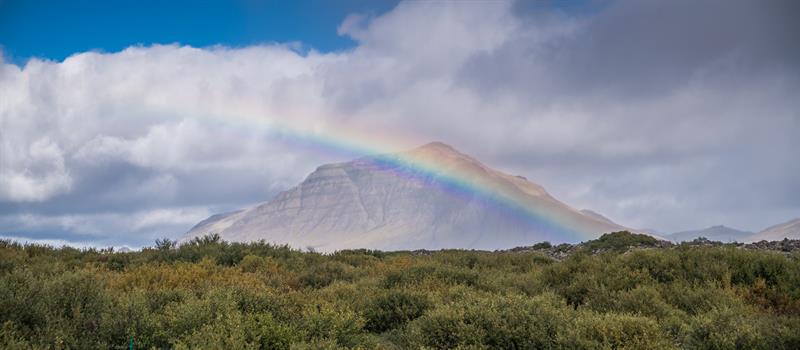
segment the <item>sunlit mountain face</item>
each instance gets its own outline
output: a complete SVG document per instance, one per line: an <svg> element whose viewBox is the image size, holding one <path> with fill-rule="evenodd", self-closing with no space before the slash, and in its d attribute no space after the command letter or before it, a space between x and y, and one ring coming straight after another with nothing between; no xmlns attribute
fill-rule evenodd
<svg viewBox="0 0 800 350"><path fill-rule="evenodd" d="M512 176L493 169L443 143L435 142L402 153L371 156L348 162L320 166L296 187L281 193L268 202L235 212L213 216L194 227L185 239L217 234L229 241L264 241L290 245L299 248L309 247L323 251L360 248L388 250L463 248L491 250L543 241L560 242L576 242L596 238L603 233L626 229L610 221L585 214L558 201L538 185L518 176Z"/></svg>

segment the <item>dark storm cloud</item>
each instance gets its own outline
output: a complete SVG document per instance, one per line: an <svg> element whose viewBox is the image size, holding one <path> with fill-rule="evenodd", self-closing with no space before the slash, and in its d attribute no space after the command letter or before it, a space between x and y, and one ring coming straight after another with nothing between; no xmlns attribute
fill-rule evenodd
<svg viewBox="0 0 800 350"><path fill-rule="evenodd" d="M588 24L582 36L566 45L562 72L575 83L570 88L582 86L588 89L599 89L610 85L622 94L663 93L699 75L708 74L728 74L736 76L765 73L775 68L795 75L800 59L800 44L794 38L800 27L793 15L800 7L797 2L717 1L675 1L669 2L647 1L626 1L614 4Z"/></svg>
<svg viewBox="0 0 800 350"><path fill-rule="evenodd" d="M641 94L664 94L694 78L702 78L706 75L721 75L734 80L739 77L764 74L787 74L797 78L800 61L800 41L795 39L800 30L800 23L795 17L800 11L800 3L793 1L681 1L617 1L606 4L599 13L576 19L563 14L543 13L540 7L535 7L535 13L516 13L528 26L495 50L474 56L464 67L464 78L477 79L473 85L480 90L525 88L548 97L565 94L572 96L588 93L614 93L622 97L637 97ZM543 38L548 30L561 33Z"/></svg>

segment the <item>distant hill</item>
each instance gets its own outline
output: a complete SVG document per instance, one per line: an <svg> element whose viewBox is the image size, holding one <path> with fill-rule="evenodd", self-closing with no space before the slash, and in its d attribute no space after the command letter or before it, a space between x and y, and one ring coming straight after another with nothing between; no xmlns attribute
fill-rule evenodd
<svg viewBox="0 0 800 350"><path fill-rule="evenodd" d="M786 222L772 226L748 237L747 240L755 242L764 240L771 241L777 241L785 238L794 239L800 239L800 217Z"/></svg>
<svg viewBox="0 0 800 350"><path fill-rule="evenodd" d="M703 229L678 232L664 236L665 238L675 242L690 241L700 237L704 237L712 241L727 242L745 242L746 239L754 233L751 232L743 231L721 225L717 225Z"/></svg>
<svg viewBox="0 0 800 350"><path fill-rule="evenodd" d="M279 194L269 201L241 211L210 217L189 231L185 239L216 233L226 240L243 241L265 240L301 248L311 247L323 251L351 248L368 248L385 250L459 248L476 249L501 249L527 245L540 241L561 242L577 242L597 238L604 233L628 229L594 212L577 210L552 197L543 187L520 176L513 176L491 168L446 144L434 142L405 152L364 157L348 162L320 166L297 186Z"/></svg>

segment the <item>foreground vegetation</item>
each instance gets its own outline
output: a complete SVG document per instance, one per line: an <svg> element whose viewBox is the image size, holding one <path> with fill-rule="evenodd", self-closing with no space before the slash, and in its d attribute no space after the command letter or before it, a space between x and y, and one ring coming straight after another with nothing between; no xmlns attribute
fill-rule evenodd
<svg viewBox="0 0 800 350"><path fill-rule="evenodd" d="M800 254L728 248L684 245L660 248L642 236L618 232L575 249L560 262L533 249L502 252L457 251L413 252L343 251L326 255L262 243L242 244L224 242L212 235L179 246L168 240L158 240L156 247L128 253L26 245L0 240L0 349L71 348L154 348L307 349L332 348L597 349L737 349L800 349ZM542 243L540 249L556 249Z"/></svg>

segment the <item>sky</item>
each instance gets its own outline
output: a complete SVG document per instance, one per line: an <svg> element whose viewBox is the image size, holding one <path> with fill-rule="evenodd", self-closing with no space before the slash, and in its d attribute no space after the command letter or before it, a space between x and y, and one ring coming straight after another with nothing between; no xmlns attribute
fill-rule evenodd
<svg viewBox="0 0 800 350"><path fill-rule="evenodd" d="M347 160L373 150L397 151L438 139L502 171L526 176L572 207L592 209L628 227L653 229L666 233L723 224L752 232L800 216L800 54L798 1L655 1L625 0L552 2L510 1L301 1L297 2L125 1L0 1L0 236L52 244L143 247L160 237L177 238L206 216L262 202L296 184L320 164ZM347 140L364 147L337 147Z"/></svg>
<svg viewBox="0 0 800 350"><path fill-rule="evenodd" d="M177 0L171 1L141 0L99 1L95 0L59 1L35 1L2 0L0 4L0 35L6 58L21 65L32 56L60 61L73 54L89 51L116 52L133 45L176 44L197 47L220 45L239 48L254 45L294 42L321 51L334 51L353 47L356 43L348 37L337 34L336 28L349 13L377 15L394 8L398 1L339 0L335 2L322 0L286 1L219 1Z"/></svg>

